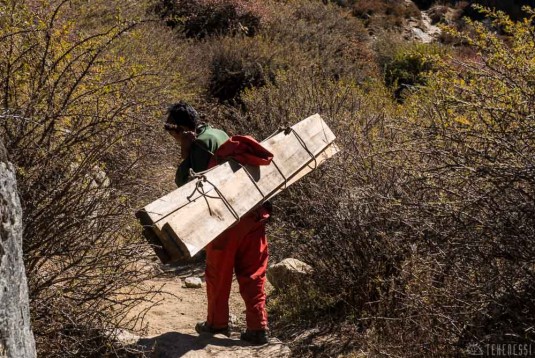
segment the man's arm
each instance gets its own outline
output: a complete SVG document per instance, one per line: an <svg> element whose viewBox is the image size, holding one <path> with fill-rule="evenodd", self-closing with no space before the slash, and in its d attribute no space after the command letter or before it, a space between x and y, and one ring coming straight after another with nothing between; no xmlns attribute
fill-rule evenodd
<svg viewBox="0 0 535 358"><path fill-rule="evenodd" d="M188 182L189 172L190 167L191 169L190 159L188 156L178 167L175 176L175 182L178 188L179 187L180 187Z"/></svg>
<svg viewBox="0 0 535 358"><path fill-rule="evenodd" d="M195 173L205 171L208 167L209 162L213 155L213 152L208 148L204 142L196 140L192 145L190 159L191 157L191 167ZM209 145L211 143L206 143Z"/></svg>

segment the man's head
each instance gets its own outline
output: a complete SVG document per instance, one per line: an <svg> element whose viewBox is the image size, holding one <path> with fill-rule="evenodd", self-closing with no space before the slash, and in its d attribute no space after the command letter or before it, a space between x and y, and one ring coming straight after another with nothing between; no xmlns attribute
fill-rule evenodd
<svg viewBox="0 0 535 358"><path fill-rule="evenodd" d="M176 129L180 128L187 131L194 131L197 126L199 118L198 114L194 108L185 102L181 101L176 103L169 107L168 111L168 115L166 123L165 128L169 130Z"/></svg>
<svg viewBox="0 0 535 358"><path fill-rule="evenodd" d="M168 117L165 124L165 128L174 139L180 143L182 157L185 158L189 155L192 144L195 139L195 130L198 123L198 115L194 108L188 104L182 101L174 104L168 109Z"/></svg>

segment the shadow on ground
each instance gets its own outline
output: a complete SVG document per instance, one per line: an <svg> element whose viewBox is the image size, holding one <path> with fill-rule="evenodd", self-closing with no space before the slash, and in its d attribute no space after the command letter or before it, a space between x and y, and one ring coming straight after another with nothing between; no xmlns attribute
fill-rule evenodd
<svg viewBox="0 0 535 358"><path fill-rule="evenodd" d="M213 336L207 335L198 336L176 332L169 332L156 337L140 339L137 343L138 349L148 353L152 351L152 355L156 357L166 358L183 357L189 352L205 350L207 346L211 345L213 346L231 348L237 346L246 346L246 344L240 340L236 340L220 335Z"/></svg>
<svg viewBox="0 0 535 358"><path fill-rule="evenodd" d="M253 346L235 337L229 338L223 335L200 335L200 336L175 332L168 332L156 337L140 339L132 348L142 354L142 351L147 357L162 358L175 358L184 357L189 358L216 357L287 357L289 353L289 349L276 339L272 339L269 344L262 346Z"/></svg>

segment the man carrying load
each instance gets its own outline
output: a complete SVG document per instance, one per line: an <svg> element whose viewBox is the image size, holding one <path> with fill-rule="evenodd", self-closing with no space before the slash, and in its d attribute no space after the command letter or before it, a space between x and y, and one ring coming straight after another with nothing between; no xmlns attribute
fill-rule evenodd
<svg viewBox="0 0 535 358"><path fill-rule="evenodd" d="M198 323L195 328L198 333L222 333L229 336L229 301L233 271L235 272L240 289L240 293L246 305L246 316L247 330L241 334L241 339L254 344L264 344L268 342L268 324L265 303L266 298L265 289L266 273L268 258L268 251L265 224L270 215L268 210L263 206L241 218L238 223L228 229L206 246L206 270L205 275L208 303L207 321ZM190 170L196 173L204 171L215 165L223 152L227 158L233 150L243 152L244 145L252 154L254 164L254 153L258 154L258 163L263 163L269 153L253 140L242 136L236 140L230 139L226 133L200 122L197 112L185 102L178 102L169 108L165 128L180 145L182 161L177 170L175 181L178 187L188 182ZM244 144L240 140L245 139ZM222 151L217 152L223 146Z"/></svg>

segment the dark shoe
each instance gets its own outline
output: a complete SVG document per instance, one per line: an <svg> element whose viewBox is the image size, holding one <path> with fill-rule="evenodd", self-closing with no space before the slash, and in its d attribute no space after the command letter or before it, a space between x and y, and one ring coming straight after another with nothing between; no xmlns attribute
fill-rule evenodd
<svg viewBox="0 0 535 358"><path fill-rule="evenodd" d="M244 332L240 335L241 340L248 342L254 345L260 345L267 344L268 342L268 331L266 330L249 330L249 329Z"/></svg>
<svg viewBox="0 0 535 358"><path fill-rule="evenodd" d="M217 328L215 328L207 324L207 322L198 322L195 327L195 331L200 334L206 333L213 334L222 334L228 337L230 336L230 334L229 327Z"/></svg>

